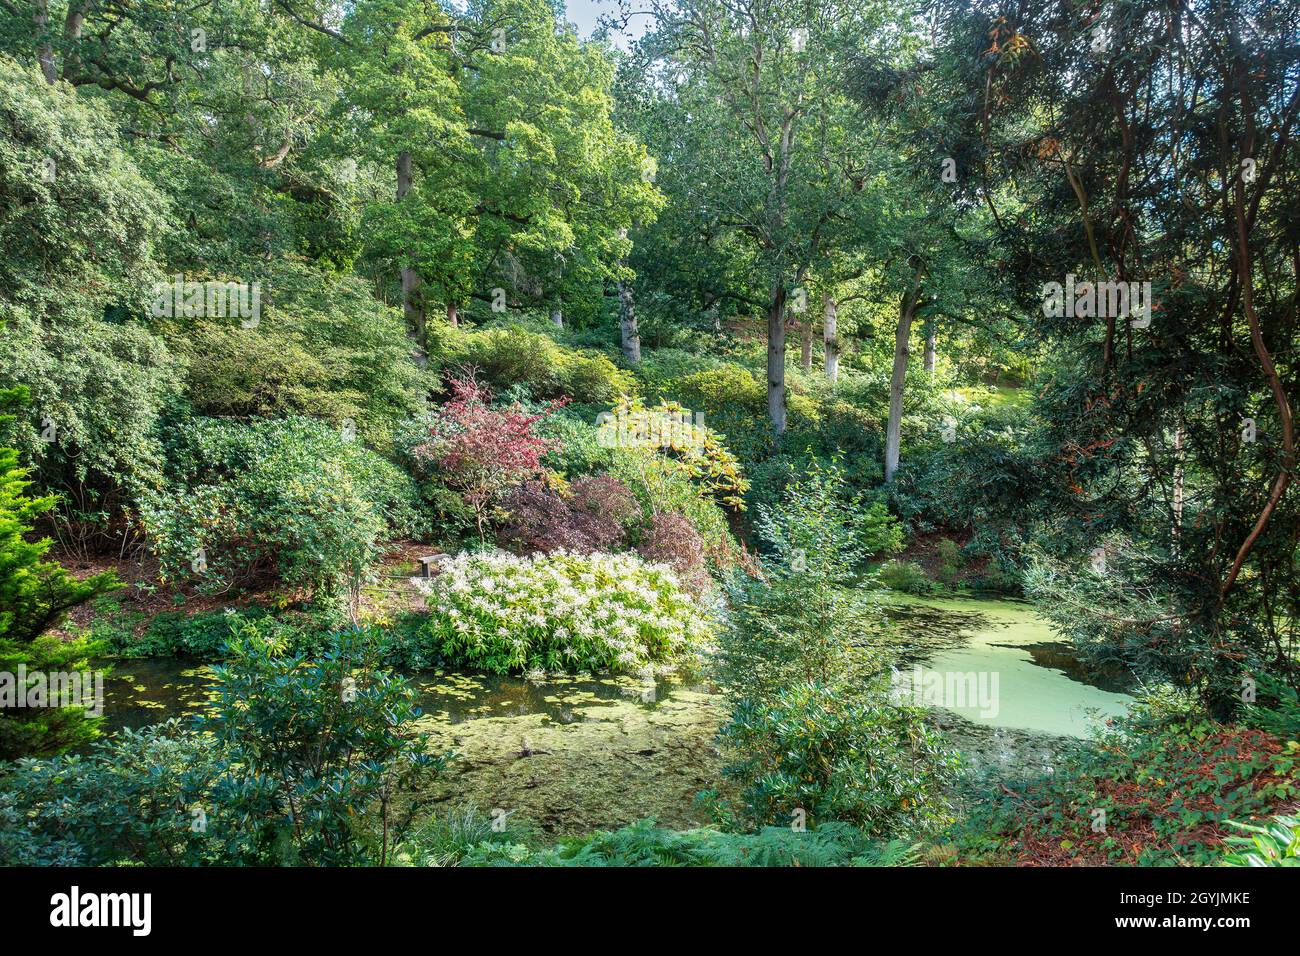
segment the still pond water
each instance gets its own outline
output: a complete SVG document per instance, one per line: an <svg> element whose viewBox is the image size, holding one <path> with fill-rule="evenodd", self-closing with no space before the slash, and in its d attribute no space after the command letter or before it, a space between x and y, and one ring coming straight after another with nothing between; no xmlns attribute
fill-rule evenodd
<svg viewBox="0 0 1300 956"><path fill-rule="evenodd" d="M706 686L670 679L654 682L631 677L564 677L537 681L479 674L428 672L411 675L424 716L419 720L435 752L456 754L427 794L435 811L468 805L503 809L555 836L619 827L647 817L682 830L712 822L697 794L719 785L722 765L715 738L724 714L720 698ZM1005 772L1048 771L1070 738L1084 736L1093 720L1122 712L1129 700L1120 681L1084 670L1065 645L1027 605L1004 601L903 599L887 606L907 663L899 668L899 694L955 677L959 689L976 693L932 701L943 707L938 720L971 769L1000 765ZM198 662L169 659L119 662L104 691L109 728L137 727L204 709L211 673Z"/></svg>
<svg viewBox="0 0 1300 956"><path fill-rule="evenodd" d="M898 671L901 691L917 701L938 705L976 724L1068 737L1085 737L1099 719L1122 714L1131 700L1123 676L1088 670L1078 662L1071 649L1029 605L1006 600L934 599L900 596L886 607L906 647L908 663ZM513 676L432 672L411 675L420 695L419 705L426 714L452 725L479 718L504 718L540 715L560 725L581 721L590 708L631 703L652 708L688 691L693 695L707 689L670 680L651 682L629 678L562 678L536 682ZM203 710L211 675L203 663L179 658L118 661L105 684L106 728L137 727Z"/></svg>

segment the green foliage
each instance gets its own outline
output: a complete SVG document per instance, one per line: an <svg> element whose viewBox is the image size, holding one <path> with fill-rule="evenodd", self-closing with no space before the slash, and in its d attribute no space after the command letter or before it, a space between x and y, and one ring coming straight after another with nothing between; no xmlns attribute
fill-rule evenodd
<svg viewBox="0 0 1300 956"><path fill-rule="evenodd" d="M725 867L816 866L906 866L916 862L915 848L898 841L879 843L848 824L832 822L801 832L779 827L766 827L753 834L725 832L711 829L675 831L658 828L652 820L643 820L624 828L566 840L554 847L533 849L523 843L483 842L471 848L463 858L464 865L523 866L721 866Z"/></svg>
<svg viewBox="0 0 1300 956"><path fill-rule="evenodd" d="M825 468L818 466L788 488L780 509L760 506L757 525L769 550L762 556L761 579L735 575L728 586L731 610L717 658L718 680L733 697L769 698L785 688L808 681L845 682L862 669L874 670L879 664L853 646L879 630L881 615L871 588L862 586L863 562L869 551L888 550L900 544L900 532L879 503L866 507L859 496L845 497L842 472L833 464Z"/></svg>
<svg viewBox="0 0 1300 956"><path fill-rule="evenodd" d="M157 484L161 462L154 423L177 389L175 366L162 341L131 318L141 313L143 290L152 275L154 243L163 229L168 204L123 151L110 111L62 85L49 85L34 68L24 68L0 54L0 248L0 309L7 326L0 331L0 383L25 385L32 401L13 439L34 467L42 485L67 493L61 517L77 525L73 532L84 539L87 523L100 527L142 488Z"/></svg>
<svg viewBox="0 0 1300 956"><path fill-rule="evenodd" d="M0 381L16 382L27 389L31 400L16 433L17 444L32 462L43 486L61 491L66 497L60 513L79 543L91 533L82 524L102 526L120 510L161 484L163 459L158 420L179 392L175 361L161 340L136 323L113 323L92 319L44 324L20 308L0 333Z"/></svg>
<svg viewBox="0 0 1300 956"><path fill-rule="evenodd" d="M962 571L961 545L957 542L950 538L943 538L937 543L935 551L938 562L937 576L940 582L950 587L956 585L960 578Z"/></svg>
<svg viewBox="0 0 1300 956"><path fill-rule="evenodd" d="M516 327L467 333L452 342L449 351L440 358L443 368L472 368L481 381L500 391L516 385L525 386L534 399L553 399L567 396L579 404L607 407L636 392L635 381L629 372L618 368L607 356L591 351L575 350L561 345L548 336Z"/></svg>
<svg viewBox="0 0 1300 956"><path fill-rule="evenodd" d="M45 760L26 759L0 767L0 864L9 865L101 866L128 863L162 866L231 861L215 855L217 823L213 806L204 796L224 757L207 736L181 727L177 718L142 730L125 729L112 738L96 742L88 753ZM193 829L198 817L191 810L205 808L212 828L206 832Z"/></svg>
<svg viewBox="0 0 1300 956"><path fill-rule="evenodd" d="M0 200L0 245L6 252L0 263L0 303L30 305L34 314L49 315L53 319L93 317L93 311L121 297L129 300L140 287L139 270L148 270L168 209L162 194L143 177L123 148L112 113L103 102L78 95L70 85L46 83L33 63L25 67L0 53Z"/></svg>
<svg viewBox="0 0 1300 956"><path fill-rule="evenodd" d="M1224 865L1244 867L1285 866L1300 866L1300 816L1276 816L1266 823L1259 825L1228 821L1228 825L1250 835L1227 837L1225 842L1230 846L1241 848L1227 854L1223 861Z"/></svg>
<svg viewBox="0 0 1300 956"><path fill-rule="evenodd" d="M35 520L55 505L54 497L33 498L26 491L32 484L13 449L0 448L0 640L16 643L28 643L58 623L69 609L117 585L113 574L100 574L79 582L58 564L43 560L52 543L47 539L28 541Z"/></svg>
<svg viewBox="0 0 1300 956"><path fill-rule="evenodd" d="M504 811L495 811L490 816L472 805L433 814L412 828L406 839L393 850L392 864L398 866L458 866L468 855L477 858L489 857L500 848L514 848L525 844L534 835L529 828L512 820Z"/></svg>
<svg viewBox="0 0 1300 956"><path fill-rule="evenodd" d="M870 644L870 635L880 633L880 614L871 592L861 579L861 564L868 551L895 549L901 542L899 530L880 503L866 509L859 497L845 497L843 473L834 465L815 469L788 488L780 511L761 506L758 524L771 553L763 556L760 580L733 579L730 587L731 609L715 660L716 676L732 707L719 736L728 761L723 773L736 781L741 793L736 807L713 795L721 817L744 826L839 819L851 822L875 836L932 827L946 818L944 791L957 765L918 709L895 707L887 701L881 678L887 661Z"/></svg>
<svg viewBox="0 0 1300 956"><path fill-rule="evenodd" d="M626 485L641 506L643 522L648 524L656 513L679 513L687 518L700 536L713 566L722 570L735 564L737 548L724 510L704 488L692 481L689 472L673 459L644 449L621 448L614 450L607 472Z"/></svg>
<svg viewBox="0 0 1300 956"><path fill-rule="evenodd" d="M1048 778L1015 785L1007 796L996 799L982 828L1023 858L1050 864L1119 864L1126 865L1217 864L1222 856L1220 839L1229 820L1251 820L1292 806L1300 793L1300 743L1285 742L1257 730L1209 720L1195 712L1195 699L1184 693L1158 693L1135 704L1130 717L1114 721L1093 745L1069 754ZM1105 810L1105 828L1094 829L1094 813Z"/></svg>
<svg viewBox="0 0 1300 956"><path fill-rule="evenodd" d="M314 659L285 652L283 642L246 623L230 639L230 662L215 668L217 699L213 712L201 722L230 753L212 796L233 819L247 813L253 821L241 838L258 858L275 857L281 863L339 865L373 859L382 865L418 810L418 800L404 799L400 808L393 803L399 794L409 794L445 766L447 757L430 755L412 724L419 716L412 687L381 668L379 635L361 630L340 632L326 653ZM380 843L372 849L360 816L377 805Z"/></svg>
<svg viewBox="0 0 1300 956"><path fill-rule="evenodd" d="M767 407L766 389L760 380L745 367L734 364L724 364L685 376L671 388L672 396L693 412L703 413L705 424L722 436L727 444L742 460L753 461L765 456L771 444L769 430L766 423ZM792 429L815 427L819 417L816 403L806 396L788 393L787 398Z"/></svg>
<svg viewBox="0 0 1300 956"><path fill-rule="evenodd" d="M187 396L194 412L203 416L268 417L311 415L339 428L350 425L361 439L378 450L390 449L398 422L422 409L426 377L411 359L411 347L399 311L376 301L361 281L351 277L324 280L296 260L278 261L265 280L275 296L252 329L229 319L209 318L172 320L167 335L174 351L186 359Z"/></svg>
<svg viewBox="0 0 1300 956"><path fill-rule="evenodd" d="M129 626L132 620L112 598L98 601L98 614L88 627L89 639L103 643L106 653L125 659L182 656L219 661L227 658L230 635L247 624L255 624L263 634L281 641L288 649L298 653L317 654L326 648L329 634L343 622L338 614L325 609L302 611L273 611L255 604L242 607L193 613L170 611L159 613L142 626Z"/></svg>
<svg viewBox="0 0 1300 956"><path fill-rule="evenodd" d="M390 535L408 532L416 524L414 484L402 472L339 431L313 419L294 418L283 420L256 420L246 423L197 418L177 440L171 463L173 478L166 493L150 497L140 512L165 579L195 581L208 590L224 590L270 581L293 587L310 587L326 598L357 587L377 558L379 541Z"/></svg>
<svg viewBox="0 0 1300 956"><path fill-rule="evenodd" d="M551 446L543 456L542 464L570 479L592 474L609 468L615 456L614 450L601 443L598 426L593 422L578 418L561 408L557 413L538 420L534 433L550 442Z"/></svg>
<svg viewBox="0 0 1300 956"><path fill-rule="evenodd" d="M457 556L430 585L427 600L432 614L424 627L394 649L407 666L426 666L442 659L496 673L542 670L553 672L599 670L633 671L679 664L702 645L710 632L706 618L666 566L646 563L632 555L575 555L558 552L524 559L503 553Z"/></svg>
<svg viewBox="0 0 1300 956"><path fill-rule="evenodd" d="M90 656L97 648L84 640L63 641L41 635L62 621L68 610L119 585L115 575L106 572L79 581L57 564L44 560L51 543L48 539L30 540L33 522L55 504L52 497L33 498L26 492L31 484L13 449L0 447L0 672L16 674L20 665L30 672L88 672ZM0 712L0 761L21 756L54 754L94 737L96 721L87 718L83 707L7 708ZM6 408L21 397L21 391L0 392L0 409ZM9 416L0 416L1 425Z"/></svg>
<svg viewBox="0 0 1300 956"><path fill-rule="evenodd" d="M766 699L739 698L721 734L722 747L733 759L723 773L742 784L740 823L848 821L874 837L904 832L922 832L949 819L945 791L959 765L939 734L925 723L922 709L890 705L884 690L878 687L852 696L828 684L808 682L785 688Z"/></svg>
<svg viewBox="0 0 1300 956"><path fill-rule="evenodd" d="M379 667L376 636L358 630L334 635L318 660L285 653L281 641L246 621L230 641L230 663L216 669L216 708L196 730L185 730L177 719L139 731L126 730L94 745L88 754L0 765L0 865L301 865L384 864L407 833L421 800L407 797L396 807L394 796L415 791L444 765L447 757L430 755L411 724L418 716L411 687Z"/></svg>
<svg viewBox="0 0 1300 956"><path fill-rule="evenodd" d="M879 567L876 577L880 583L889 589L915 595L924 595L933 593L939 589L939 585L928 577L922 567L914 561L890 560Z"/></svg>
<svg viewBox="0 0 1300 956"><path fill-rule="evenodd" d="M1244 707L1241 717L1245 723L1287 740L1300 740L1300 693L1283 681L1262 673L1256 681L1256 700Z"/></svg>
<svg viewBox="0 0 1300 956"><path fill-rule="evenodd" d="M37 672L52 682L56 675L79 675L84 703L72 701L66 706L0 708L0 761L28 757L42 757L62 753L85 744L98 736L100 717L87 712L87 705L93 705L94 674L103 675L109 670L101 665L92 665L92 660L102 649L97 643L83 639L65 640L58 636L48 635L24 642L0 637L0 671L14 687L20 667L25 667L30 685L35 685Z"/></svg>
<svg viewBox="0 0 1300 956"><path fill-rule="evenodd" d="M671 461L684 475L697 482L723 505L738 510L744 509L743 496L749 487L740 464L715 432L692 418L689 410L675 402L667 401L650 408L633 399L619 401L611 411L600 415L598 439L603 445L659 455Z"/></svg>

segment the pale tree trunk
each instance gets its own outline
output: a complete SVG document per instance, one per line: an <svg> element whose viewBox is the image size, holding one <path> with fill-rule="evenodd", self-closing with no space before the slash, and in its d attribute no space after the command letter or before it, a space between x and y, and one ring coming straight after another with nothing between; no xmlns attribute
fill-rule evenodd
<svg viewBox="0 0 1300 956"><path fill-rule="evenodd" d="M900 452L904 386L908 363L910 332L921 283L922 269L918 265L912 286L901 302L896 335L895 354L890 386L890 400L886 434L884 478L886 484L891 482L898 467Z"/></svg>
<svg viewBox="0 0 1300 956"><path fill-rule="evenodd" d="M839 349L837 334L838 304L831 295L825 294L823 300L824 322L824 370L827 378L832 385L836 384L838 373Z"/></svg>
<svg viewBox="0 0 1300 956"><path fill-rule="evenodd" d="M707 307L707 314L710 319L711 325L715 333L721 333L722 327L719 303L717 300L711 300Z"/></svg>
<svg viewBox="0 0 1300 956"><path fill-rule="evenodd" d="M767 365L768 383L768 410L772 425L775 444L779 445L786 430L786 407L784 391L785 365L785 304L786 296L784 286L779 276L775 282L767 317L768 333Z"/></svg>
<svg viewBox="0 0 1300 956"><path fill-rule="evenodd" d="M620 312L620 319L622 350L627 361L631 364L639 364L641 357L641 349L632 290L626 282L621 281L617 284Z"/></svg>
<svg viewBox="0 0 1300 956"><path fill-rule="evenodd" d="M79 43L82 37L87 8L90 0L82 0L82 2L70 5L64 24L64 39L69 42L65 53L62 74L65 79L75 74L80 64Z"/></svg>
<svg viewBox="0 0 1300 956"><path fill-rule="evenodd" d="M564 326L562 307L557 306L553 306L550 311L550 317L553 324L558 328L563 328Z"/></svg>
<svg viewBox="0 0 1300 956"><path fill-rule="evenodd" d="M932 316L926 321L926 335L924 357L924 371L933 377L935 373L936 357L936 324Z"/></svg>
<svg viewBox="0 0 1300 956"><path fill-rule="evenodd" d="M403 300L403 311L409 328L414 331L419 342L425 345L425 312L418 302L418 294L421 284L421 278L414 268L404 263L401 269L401 284ZM397 159L397 197L399 201L408 194L412 185L412 160L409 152L401 152Z"/></svg>
<svg viewBox="0 0 1300 956"><path fill-rule="evenodd" d="M813 329L811 319L811 313L806 309L800 317L801 351L801 369L806 374L811 373L813 344Z"/></svg>
<svg viewBox="0 0 1300 956"><path fill-rule="evenodd" d="M451 327L458 327L458 306L456 302L447 302L446 310L448 322Z"/></svg>

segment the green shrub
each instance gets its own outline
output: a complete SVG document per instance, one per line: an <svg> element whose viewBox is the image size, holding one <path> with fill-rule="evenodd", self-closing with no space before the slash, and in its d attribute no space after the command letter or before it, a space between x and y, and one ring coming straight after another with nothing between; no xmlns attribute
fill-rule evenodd
<svg viewBox="0 0 1300 956"><path fill-rule="evenodd" d="M156 489L162 481L163 453L159 438L158 420L180 391L176 363L161 339L135 323L111 323L92 318L82 321L45 325L20 310L10 313L7 325L0 330L0 384L12 380L29 391L28 410L16 429L15 442L32 463L43 486L71 490L74 496L59 512L83 540L104 529L103 524L144 492ZM80 528L87 522L101 525L97 528Z"/></svg>
<svg viewBox="0 0 1300 956"><path fill-rule="evenodd" d="M865 507L860 496L846 496L842 473L833 465L816 469L788 488L780 508L760 508L757 525L765 547L761 553L761 578L735 574L728 582L730 611L715 661L718 681L732 699L771 697L784 688L810 681L852 680L855 669L877 669L880 665L858 649L873 645L866 637L880 628L881 614L869 580L862 580L862 567L871 539L881 531L876 522L883 510L880 506Z"/></svg>
<svg viewBox="0 0 1300 956"><path fill-rule="evenodd" d="M713 356L672 348L644 349L641 361L632 371L644 386L643 390L650 399L679 399L678 383L693 375L713 369L722 363Z"/></svg>
<svg viewBox="0 0 1300 956"><path fill-rule="evenodd" d="M962 549L960 544L951 538L943 538L938 541L935 551L938 562L937 576L940 582L950 587L955 585L959 582L963 568L963 564L961 555Z"/></svg>
<svg viewBox="0 0 1300 956"><path fill-rule="evenodd" d="M550 442L551 446L542 459L543 465L571 479L588 475L607 469L613 461L614 455L612 450L601 443L598 426L593 421L584 420L567 413L567 409L539 420L535 427L535 433Z"/></svg>
<svg viewBox="0 0 1300 956"><path fill-rule="evenodd" d="M450 341L448 351L440 358L443 368L464 367L473 368L479 380L501 391L516 385L526 386L534 399L550 399L568 396L576 403L608 407L624 396L636 393L636 382L630 373L617 367L607 356L590 350L576 350L562 346L546 335L516 327L467 333Z"/></svg>
<svg viewBox="0 0 1300 956"><path fill-rule="evenodd" d="M137 637L134 628L112 627L115 616L107 621L105 646L108 652L120 658L138 658L172 656L191 656L211 660L226 659L230 636L247 624L256 624L265 633L283 642L287 648L295 652L316 653L324 649L330 632L344 623L338 614L320 610L273 612L259 605L254 605L188 614L182 611L170 611L157 614ZM101 637L100 622L96 621L90 627L91 637Z"/></svg>
<svg viewBox="0 0 1300 956"><path fill-rule="evenodd" d="M611 411L601 414L598 438L603 445L656 455L667 460L725 506L739 510L744 508L743 496L749 487L740 464L715 431L693 419L689 411L676 402L663 402L648 409L635 399L620 401Z"/></svg>
<svg viewBox="0 0 1300 956"><path fill-rule="evenodd" d="M241 423L197 418L181 438L171 460L173 479L166 495L153 496L141 507L141 516L164 580L192 580L214 592L268 581L311 588L324 598L340 593L345 586L355 588L377 558L380 539L409 532L417 525L414 484L399 469L325 424L308 418Z"/></svg>
<svg viewBox="0 0 1300 956"><path fill-rule="evenodd" d="M214 843L218 833L212 805L205 797L224 757L207 735L183 729L178 718L137 731L126 728L113 737L95 743L88 754L41 760L26 759L0 766L0 865L98 866L127 863L168 866L223 862Z"/></svg>
<svg viewBox="0 0 1300 956"><path fill-rule="evenodd" d="M728 446L743 460L750 461L762 458L770 447L771 439L767 408L766 385L747 369L736 364L725 364L687 376L676 384L674 397L693 412L703 412L707 426L723 436ZM795 430L816 426L819 416L816 402L807 397L787 390L788 427Z"/></svg>
<svg viewBox="0 0 1300 956"><path fill-rule="evenodd" d="M385 863L423 805L418 792L448 759L428 754L424 738L414 730L414 690L379 667L378 636L357 630L329 636L318 660L286 653L282 642L247 621L231 639L229 664L215 669L218 699L197 730L184 729L178 718L140 731L126 730L94 745L88 754L0 765L0 865L345 865Z"/></svg>
<svg viewBox="0 0 1300 956"><path fill-rule="evenodd" d="M226 819L247 821L239 829L245 852L254 859L294 864L337 865L387 861L391 849L405 836L422 802L413 797L450 759L428 753L424 736L413 728L419 713L411 685L380 667L382 636L361 629L334 634L327 652L313 659L286 652L282 641L247 623L231 638L229 663L215 668L216 702L201 723L227 752L211 796ZM372 808L377 819L368 821L364 814Z"/></svg>
<svg viewBox="0 0 1300 956"><path fill-rule="evenodd" d="M735 561L737 549L725 512L712 496L691 480L690 476L673 460L643 449L615 449L608 473L626 485L641 506L643 523L648 525L657 513L679 513L687 518L700 536L713 566L720 569L731 566Z"/></svg>
<svg viewBox="0 0 1300 956"><path fill-rule="evenodd" d="M703 643L709 631L700 609L679 586L673 573L664 565L648 564L633 555L575 555L558 552L524 559L503 553L457 556L428 586L427 601L432 615L412 643L396 648L396 654L410 666L422 666L445 657L461 665L501 673L540 669L554 672L610 669L626 671L677 664Z"/></svg>
<svg viewBox="0 0 1300 956"><path fill-rule="evenodd" d="M31 484L13 449L0 447L0 673L13 674L23 665L31 672L81 672L89 670L89 656L99 648L83 639L66 641L42 634L62 621L68 610L117 586L115 574L100 574L78 581L57 563L44 560L51 543L48 539L32 540L32 523L55 504L51 497L35 498L26 493ZM83 707L6 707L0 711L0 760L56 753L94 737L97 721L88 718ZM21 399L23 390L0 391L0 412ZM11 417L0 413L0 425L7 424Z"/></svg>
<svg viewBox="0 0 1300 956"><path fill-rule="evenodd" d="M817 468L787 489L780 508L760 508L758 526L765 543L761 580L734 577L729 583L731 611L715 659L716 676L732 709L720 733L726 776L738 782L739 802L711 796L721 819L748 827L839 819L852 822L874 836L924 829L944 821L947 808L943 794L956 768L956 761L922 720L922 711L890 705L881 687L886 661L870 635L882 627L868 579L863 581L860 569L867 552L898 546L899 528L880 503L866 509L860 496L847 494L843 474L835 464Z"/></svg>
<svg viewBox="0 0 1300 956"><path fill-rule="evenodd" d="M883 564L878 571L878 581L892 590L917 595L931 594L939 589L937 583L931 580L920 565L916 562L892 560Z"/></svg>
<svg viewBox="0 0 1300 956"><path fill-rule="evenodd" d="M267 282L276 293L255 327L246 328L238 322L216 318L173 320L168 333L172 349L186 358L187 393L194 413L206 416L265 417L310 415L340 428L350 425L364 442L379 450L390 447L399 422L420 410L429 377L414 364L401 311L376 301L366 283L354 278L326 280L293 261L277 261Z"/></svg>
<svg viewBox="0 0 1300 956"><path fill-rule="evenodd" d="M881 691L848 695L840 689L811 681L780 691L770 700L739 699L721 735L724 751L734 757L723 772L741 786L739 821L749 824L849 821L872 837L924 831L949 820L945 792L959 766L956 757L945 748L942 737L925 723L923 709L891 705Z"/></svg>

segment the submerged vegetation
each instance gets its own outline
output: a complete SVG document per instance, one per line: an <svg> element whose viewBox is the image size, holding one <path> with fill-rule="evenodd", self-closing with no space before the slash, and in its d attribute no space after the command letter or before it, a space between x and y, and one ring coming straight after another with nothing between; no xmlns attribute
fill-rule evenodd
<svg viewBox="0 0 1300 956"><path fill-rule="evenodd" d="M0 865L612 866L1296 865L1300 791L1300 532L1293 408L1297 385L1300 10L1261 0L1009 4L994 0L648 0L635 38L622 10L580 37L557 0L134 3L4 2L0 18Z"/></svg>

